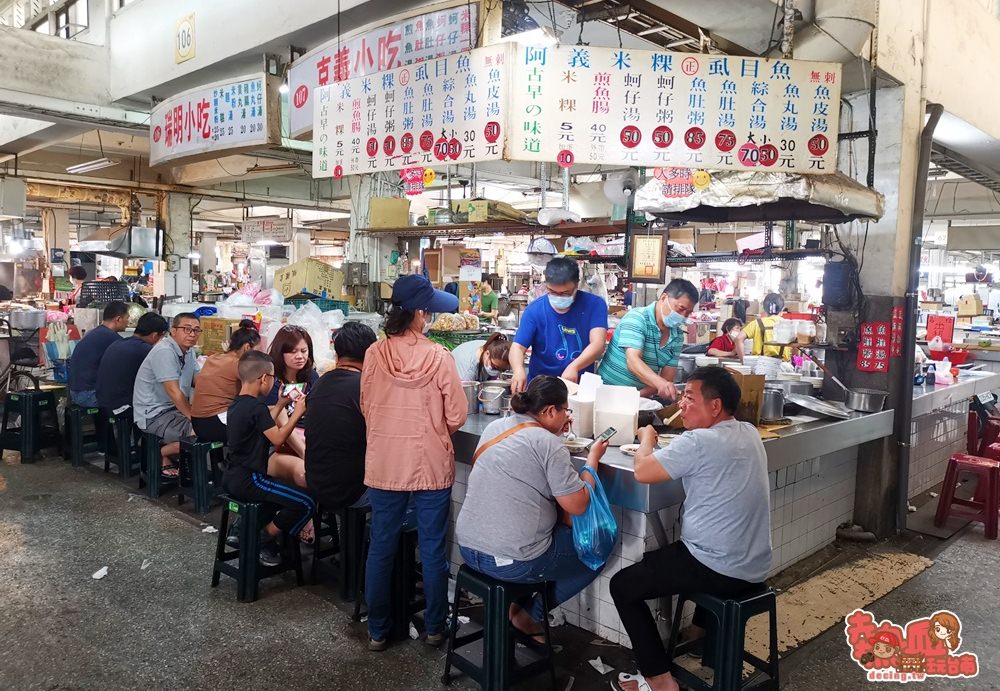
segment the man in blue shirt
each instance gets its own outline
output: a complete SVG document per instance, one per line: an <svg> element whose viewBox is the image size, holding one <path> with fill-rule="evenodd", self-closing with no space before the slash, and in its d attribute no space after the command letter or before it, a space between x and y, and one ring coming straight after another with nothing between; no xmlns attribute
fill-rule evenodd
<svg viewBox="0 0 1000 691"><path fill-rule="evenodd" d="M86 333L83 339L76 345L69 362L69 388L72 401L79 406L90 407L97 407L96 385L99 366L106 351L114 343L121 340L120 333L126 330L128 323L128 309L125 303L120 301L112 301L104 308L102 324Z"/></svg>
<svg viewBox="0 0 1000 691"><path fill-rule="evenodd" d="M598 372L605 384L638 388L642 396L657 396L667 401L678 398L674 383L680 353L684 345L685 323L697 304L699 292L691 282L683 279L674 279L666 287L657 301L649 306L629 310L615 330Z"/></svg>
<svg viewBox="0 0 1000 691"><path fill-rule="evenodd" d="M534 300L524 311L510 351L510 364L513 371L512 395L524 391L529 380L538 375L560 376L576 383L583 372L592 371L593 365L604 353L608 322L607 303L595 294L579 291L580 274L576 260L564 257L555 257L546 265L545 274L547 296ZM527 348L531 348L530 363L526 373L524 363Z"/></svg>
<svg viewBox="0 0 1000 691"><path fill-rule="evenodd" d="M114 343L107 349L98 369L96 389L98 406L106 413L113 413L131 405L136 376L142 363L152 347L164 337L168 328L166 320L158 314L150 312L140 316L133 336Z"/></svg>

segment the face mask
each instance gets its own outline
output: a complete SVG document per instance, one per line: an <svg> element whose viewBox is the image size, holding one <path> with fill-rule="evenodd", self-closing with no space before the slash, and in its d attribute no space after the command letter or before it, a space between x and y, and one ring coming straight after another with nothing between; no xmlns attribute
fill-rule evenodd
<svg viewBox="0 0 1000 691"><path fill-rule="evenodd" d="M487 375L491 377L497 377L501 372L501 370L492 367L488 365L484 365L484 370Z"/></svg>
<svg viewBox="0 0 1000 691"><path fill-rule="evenodd" d="M431 314L427 312L421 311L422 315L423 313L424 323L422 329L422 334L427 334L431 329L432 323Z"/></svg>
<svg viewBox="0 0 1000 691"><path fill-rule="evenodd" d="M677 328L686 324L687 320L676 311L671 311L668 315L661 311L661 316L665 325L669 328Z"/></svg>
<svg viewBox="0 0 1000 691"><path fill-rule="evenodd" d="M570 296L561 296L550 294L548 296L549 301L552 308L560 311L564 311L570 309L575 299L575 293Z"/></svg>
<svg viewBox="0 0 1000 691"><path fill-rule="evenodd" d="M734 340L740 336L742 332L743 331L737 330L733 330L729 332L729 334L730 338Z"/></svg>

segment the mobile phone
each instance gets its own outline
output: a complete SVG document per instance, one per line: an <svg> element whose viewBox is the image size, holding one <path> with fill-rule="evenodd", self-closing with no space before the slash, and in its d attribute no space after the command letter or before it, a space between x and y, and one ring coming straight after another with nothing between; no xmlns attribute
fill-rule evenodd
<svg viewBox="0 0 1000 691"><path fill-rule="evenodd" d="M305 385L301 383L287 384L283 391L285 397L295 400L301 396Z"/></svg>
<svg viewBox="0 0 1000 691"><path fill-rule="evenodd" d="M617 431L615 427L609 427L603 432L592 442L587 446L585 450L589 450L595 443L602 441L607 441L615 435Z"/></svg>

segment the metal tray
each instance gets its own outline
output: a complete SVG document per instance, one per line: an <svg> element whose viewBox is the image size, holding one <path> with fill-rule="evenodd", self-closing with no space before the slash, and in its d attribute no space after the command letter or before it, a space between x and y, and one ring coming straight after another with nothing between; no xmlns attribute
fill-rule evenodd
<svg viewBox="0 0 1000 691"><path fill-rule="evenodd" d="M814 397L800 394L785 394L785 400L822 415L842 419L850 419L853 415L843 404L835 402L826 401L822 401Z"/></svg>

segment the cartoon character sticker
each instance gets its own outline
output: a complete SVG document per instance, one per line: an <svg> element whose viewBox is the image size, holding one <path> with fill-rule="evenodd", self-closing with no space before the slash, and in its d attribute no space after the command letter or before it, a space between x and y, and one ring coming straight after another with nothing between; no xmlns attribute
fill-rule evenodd
<svg viewBox="0 0 1000 691"><path fill-rule="evenodd" d="M873 614L867 611L858 609L845 617L845 637L851 650L852 658L866 673L868 681L905 683L923 681L929 677L962 678L975 678L979 671L977 655L969 652L959 653L961 624L957 615L947 610L935 612L931 617L912 620L902 627L886 620L877 623Z"/></svg>

